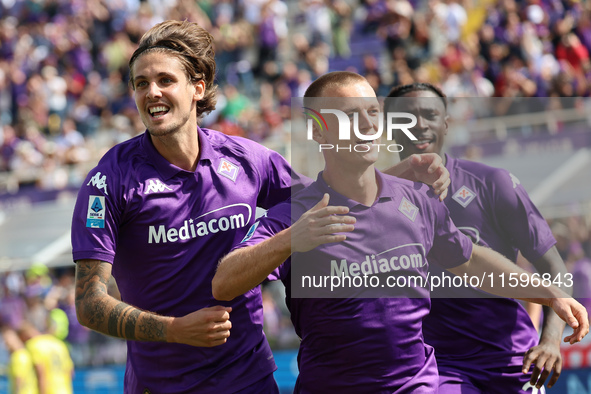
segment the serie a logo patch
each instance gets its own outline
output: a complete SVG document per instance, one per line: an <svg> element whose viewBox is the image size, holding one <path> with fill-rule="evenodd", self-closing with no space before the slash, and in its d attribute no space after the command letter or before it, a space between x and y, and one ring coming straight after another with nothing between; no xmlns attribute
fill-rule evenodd
<svg viewBox="0 0 591 394"><path fill-rule="evenodd" d="M105 222L105 197L101 196L89 195L89 201L87 215L86 227L91 228L104 228Z"/></svg>

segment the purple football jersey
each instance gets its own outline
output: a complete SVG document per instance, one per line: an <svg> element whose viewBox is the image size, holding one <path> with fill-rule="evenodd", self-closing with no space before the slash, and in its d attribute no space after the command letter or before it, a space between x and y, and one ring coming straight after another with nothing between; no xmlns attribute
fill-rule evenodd
<svg viewBox="0 0 591 394"><path fill-rule="evenodd" d="M437 391L438 377L432 348L424 343L422 333L422 320L429 313L430 304L428 288L411 289L409 296L370 298L291 298L294 290L292 279L296 265L301 261L316 261L325 266L330 275L331 260L335 260L353 276L359 266L353 265L368 258L371 266L384 268L381 274L386 274L386 265L391 268L387 274L394 277L412 274L425 276L432 262L449 268L465 263L470 257L473 245L468 238L455 228L444 205L430 192L428 187L376 172L381 187L377 201L370 207L349 199L331 189L320 175L314 184L292 197L291 203L281 204L273 208L251 228L247 236L236 248L257 244L286 228L321 199L324 193L330 193L330 205L346 205L357 220L354 231L347 234L347 240L340 243L323 245L307 253L295 254L270 275L268 279L281 279L286 286L287 302L296 331L302 340L298 356L300 372L296 386L296 393L366 393L397 392L432 393Z"/></svg>
<svg viewBox="0 0 591 394"><path fill-rule="evenodd" d="M474 288L453 289L447 288L445 295L435 290L432 294L432 308L424 323L425 341L435 348L439 368L449 365L464 369L485 367L498 368L509 365L521 365L524 352L538 343L538 335L528 314L520 303L512 299L496 297L483 298L484 293ZM556 242L548 225L531 201L517 178L505 170L490 167L479 163L447 157L446 166L450 173L451 183L445 203L456 226L476 243L491 248L514 262L519 251L530 261L535 261L545 254ZM442 295L460 298L437 298Z"/></svg>
<svg viewBox="0 0 591 394"><path fill-rule="evenodd" d="M182 316L205 307L217 305L231 306L232 335L225 344L211 348L194 347L180 344L128 341L128 357L125 381L126 392L135 393L147 389L151 392L221 393L237 391L272 373L276 368L272 354L263 332L262 302L259 287L230 302L219 302L213 298L211 284L219 259L229 251L233 244L241 239L255 219L255 207L268 208L290 197L292 180L290 166L279 154L249 140L227 136L216 131L199 128L200 154L196 172L189 172L172 165L157 152L147 132L112 148L88 175L79 193L73 217L72 238L74 260L96 259L112 263L113 270L123 301L145 310L168 316Z"/></svg>

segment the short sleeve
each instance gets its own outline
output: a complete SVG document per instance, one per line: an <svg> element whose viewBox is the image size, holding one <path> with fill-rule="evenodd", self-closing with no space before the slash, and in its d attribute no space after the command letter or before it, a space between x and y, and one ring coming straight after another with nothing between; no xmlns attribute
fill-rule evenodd
<svg viewBox="0 0 591 394"><path fill-rule="evenodd" d="M259 170L261 174L261 189L257 201L257 206L267 209L287 200L291 196L292 192L299 190L311 183L311 179L299 174L292 170L290 165L281 155L276 152L269 149L263 160L259 165Z"/></svg>
<svg viewBox="0 0 591 394"><path fill-rule="evenodd" d="M536 261L544 255L556 242L551 230L546 221L542 216L517 178L505 170L497 169L489 178L487 187L493 190L493 199L492 203L494 215L503 233L513 247L519 249L525 258L532 262Z"/></svg>
<svg viewBox="0 0 591 394"><path fill-rule="evenodd" d="M73 251L73 260L90 259L95 259L112 263L114 261L118 231L121 221L121 201L123 197L118 195L121 189L118 185L119 176L107 166L99 164L96 168L89 172L78 193L73 215L71 236Z"/></svg>
<svg viewBox="0 0 591 394"><path fill-rule="evenodd" d="M434 263L443 268L452 268L465 263L470 259L472 252L473 245L472 241L457 228L451 219L447 207L442 203L430 199L433 210L435 216L434 221L435 224L434 229L433 244L427 256L430 263Z"/></svg>

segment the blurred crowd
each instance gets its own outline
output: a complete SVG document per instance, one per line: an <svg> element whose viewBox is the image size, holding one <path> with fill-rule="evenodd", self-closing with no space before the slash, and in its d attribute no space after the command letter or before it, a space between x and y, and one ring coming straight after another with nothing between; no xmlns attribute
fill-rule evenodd
<svg viewBox="0 0 591 394"><path fill-rule="evenodd" d="M550 222L552 231L557 241L556 246L567 267L568 272L573 273L573 297L580 301L587 309L591 311L591 223L582 216L573 216L566 219L553 221Z"/></svg>
<svg viewBox="0 0 591 394"><path fill-rule="evenodd" d="M50 334L67 344L72 360L76 366L98 365L118 363L125 363L126 357L125 341L105 336L90 330L78 323L75 310L74 277L74 267L49 269L41 264L35 264L26 271L7 272L0 274L0 328L13 330L17 332L27 325L37 332L44 334ZM110 285L109 292L115 296L119 294L114 282ZM0 350L0 360L5 358ZM7 364L0 361L0 365ZM2 350L4 344L0 344Z"/></svg>
<svg viewBox="0 0 591 394"><path fill-rule="evenodd" d="M291 97L302 97L312 80L337 66L364 74L379 95L385 95L393 85L417 81L437 84L451 97L572 97L591 95L591 2L573 0L142 0L0 0L0 197L23 189L56 190L79 187L87 172L111 146L144 131L128 83L128 61L141 35L156 23L168 19L197 21L215 37L219 107L204 119L203 126L256 140L284 154L290 134ZM54 332L68 342L76 365L111 363L125 360L124 342L91 332L77 323L73 303L73 269L49 270L37 266L28 271L0 274L2 286L0 314L5 323L15 327L26 320L42 332ZM576 297L591 299L591 233L582 217L552 223L562 255L577 279L586 278L575 290ZM290 347L298 343L285 310L280 287L268 284L264 290L266 331L274 347Z"/></svg>
<svg viewBox="0 0 591 394"><path fill-rule="evenodd" d="M387 1L383 3L390 19L378 18L375 28L385 39L392 62L390 70L394 77L393 84L406 83L415 80L426 81L440 85L448 96L487 97L539 97L558 96L563 97L586 96L590 93L589 77L590 73L589 52L591 48L591 28L589 3L576 0L502 0L498 1L486 0L478 1L432 0L425 2L415 0L408 3L404 1ZM382 1L368 1L377 7Z"/></svg>
<svg viewBox="0 0 591 394"><path fill-rule="evenodd" d="M109 147L143 131L128 83L128 60L144 30L165 19L186 19L198 22L215 37L219 90L218 108L204 120L204 126L257 140L281 151L289 137L291 97L301 97L312 80L336 66L365 74L380 96L386 94L392 85L424 80L441 86L450 97L562 97L585 96L590 94L591 4L577 0L267 0L143 0L1 0L0 5L0 191L13 192L28 185L44 191L78 186L86 173Z"/></svg>

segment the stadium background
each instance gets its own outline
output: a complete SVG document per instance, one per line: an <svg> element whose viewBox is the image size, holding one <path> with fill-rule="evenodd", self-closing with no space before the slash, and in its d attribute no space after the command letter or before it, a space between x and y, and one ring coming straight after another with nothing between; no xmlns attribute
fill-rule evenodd
<svg viewBox="0 0 591 394"><path fill-rule="evenodd" d="M127 62L141 34L154 24L166 19L186 19L198 22L215 36L219 90L218 109L205 118L204 126L256 140L292 159L291 139L291 97L301 97L311 81L327 71L351 69L365 75L380 96L394 84L422 81L438 84L449 97L460 97L449 108L454 121L447 146L451 153L508 169L517 175L552 226L562 256L577 279L577 297L588 304L591 293L591 177L587 169L591 165L590 96L591 7L588 1L563 0L412 0L239 0L205 1L183 0L0 0L0 319L13 322L25 318L44 330L52 310L59 306L69 318L68 342L76 364L75 393L121 392L125 355L124 342L86 330L75 322L72 299L73 281L69 227L75 194L86 174L108 148L143 131L127 82ZM266 332L274 350L279 369L275 375L283 391L290 392L297 373L295 351L298 341L289 321L280 284L268 284L264 290ZM564 349L566 370L552 393L591 393L591 350L590 341ZM8 355L0 343L0 393L6 391L5 368ZM495 109L494 113L475 113L473 102L464 97L479 97L482 107Z"/></svg>

